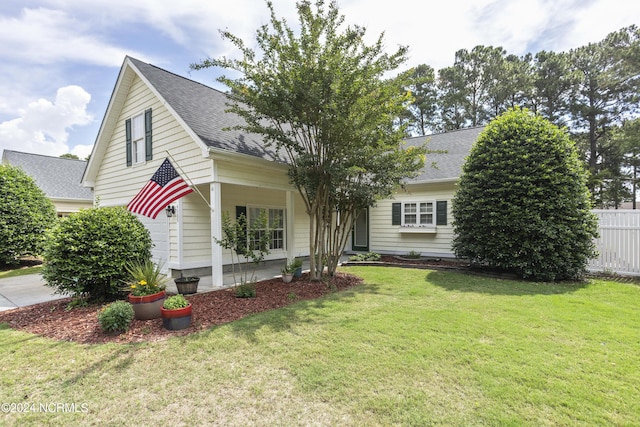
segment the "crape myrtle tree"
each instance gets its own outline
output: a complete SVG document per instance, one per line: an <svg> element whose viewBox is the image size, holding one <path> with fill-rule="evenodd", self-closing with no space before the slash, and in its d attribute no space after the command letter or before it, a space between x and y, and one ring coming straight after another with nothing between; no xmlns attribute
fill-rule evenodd
<svg viewBox="0 0 640 427"><path fill-rule="evenodd" d="M464 165L458 188L453 200L454 227L455 235L453 248L457 256L493 267L515 272L526 278L551 281L576 278L584 273L589 259L595 255L594 239L597 235L597 218L592 214L585 169L567 133L543 118L524 109L512 109L492 121L480 135Z"/></svg>
<svg viewBox="0 0 640 427"><path fill-rule="evenodd" d="M56 213L54 206L31 177L26 174L21 168L9 165L0 165L0 265L15 265L19 263L19 258L23 256L40 254L44 241L45 231L55 223Z"/></svg>
<svg viewBox="0 0 640 427"><path fill-rule="evenodd" d="M292 29L285 20L277 18L272 3L267 1L271 20L257 30L256 40L249 45L228 31L222 31L223 38L228 40L238 49L241 59L226 58L207 59L191 66L195 70L211 67L221 67L241 77L222 76L217 79L230 88L228 110L241 116L247 122L238 129L262 135L267 145L272 145L285 154L289 165L289 176L304 201L310 220L309 234L312 280L320 277L326 264L330 276L334 273L349 236L357 212L392 194L404 178L413 176L424 165L424 149L403 149L401 144L406 129L393 125L410 100L410 94L398 90L398 80L386 77L406 60L407 47L401 47L393 54L384 53L382 34L372 46L364 43L365 29L357 26L344 26L344 16L340 14L336 3L319 0L312 5L310 1L297 2L299 30Z"/></svg>

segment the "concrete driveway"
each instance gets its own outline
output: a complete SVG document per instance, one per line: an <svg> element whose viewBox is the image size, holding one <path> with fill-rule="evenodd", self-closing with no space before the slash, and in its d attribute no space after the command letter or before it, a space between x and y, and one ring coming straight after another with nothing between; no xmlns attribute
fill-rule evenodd
<svg viewBox="0 0 640 427"><path fill-rule="evenodd" d="M46 286L42 276L38 274L31 274L22 276L0 279L0 311L7 310L15 308L63 298L64 296L53 293L54 289Z"/></svg>

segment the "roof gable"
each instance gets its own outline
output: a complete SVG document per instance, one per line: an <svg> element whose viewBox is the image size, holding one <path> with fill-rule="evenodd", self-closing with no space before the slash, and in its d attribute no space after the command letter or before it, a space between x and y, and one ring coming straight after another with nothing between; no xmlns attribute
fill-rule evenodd
<svg viewBox="0 0 640 427"><path fill-rule="evenodd" d="M81 179L85 170L87 163L86 161L70 159L6 150L4 150L2 159L3 163L19 167L26 173L33 178L40 189L44 192L46 196L52 199L72 199L93 201L93 194L91 190L81 186Z"/></svg>

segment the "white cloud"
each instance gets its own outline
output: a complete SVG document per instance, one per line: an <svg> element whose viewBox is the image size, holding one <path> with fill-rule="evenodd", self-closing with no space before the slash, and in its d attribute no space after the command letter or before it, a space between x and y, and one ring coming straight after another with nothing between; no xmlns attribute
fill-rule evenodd
<svg viewBox="0 0 640 427"><path fill-rule="evenodd" d="M92 96L79 86L72 85L58 89L54 102L42 98L28 104L25 108L21 109L17 118L0 123L0 144L1 148L56 156L70 152L67 143L69 129L75 126L83 126L92 123L93 117L85 110ZM73 153L82 158L86 157L90 152L90 146L76 146Z"/></svg>
<svg viewBox="0 0 640 427"><path fill-rule="evenodd" d="M64 10L38 9L23 9L18 17L0 16L0 57L14 60L25 61L31 64L49 64L68 61L106 66L120 66L127 51L101 40L97 33L91 33L95 29L90 21L73 18Z"/></svg>

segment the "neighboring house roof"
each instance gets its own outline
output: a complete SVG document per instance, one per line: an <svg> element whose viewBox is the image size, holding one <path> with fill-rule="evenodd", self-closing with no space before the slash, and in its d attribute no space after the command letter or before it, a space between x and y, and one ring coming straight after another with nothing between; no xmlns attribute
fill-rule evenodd
<svg viewBox="0 0 640 427"><path fill-rule="evenodd" d="M86 161L62 158L8 150L3 150L2 163L19 167L27 174L33 178L40 189L51 199L68 199L93 201L93 194L91 190L81 186L81 179L87 163Z"/></svg>
<svg viewBox="0 0 640 427"><path fill-rule="evenodd" d="M462 129L424 136L410 138L406 140L406 146L418 146L422 145L426 142L427 150L436 151L447 151L443 153L434 152L432 153L427 152L425 166L419 175L415 178L407 181L409 183L443 181L453 181L459 178L465 161L470 152L471 148L485 127L475 127L471 128Z"/></svg>

